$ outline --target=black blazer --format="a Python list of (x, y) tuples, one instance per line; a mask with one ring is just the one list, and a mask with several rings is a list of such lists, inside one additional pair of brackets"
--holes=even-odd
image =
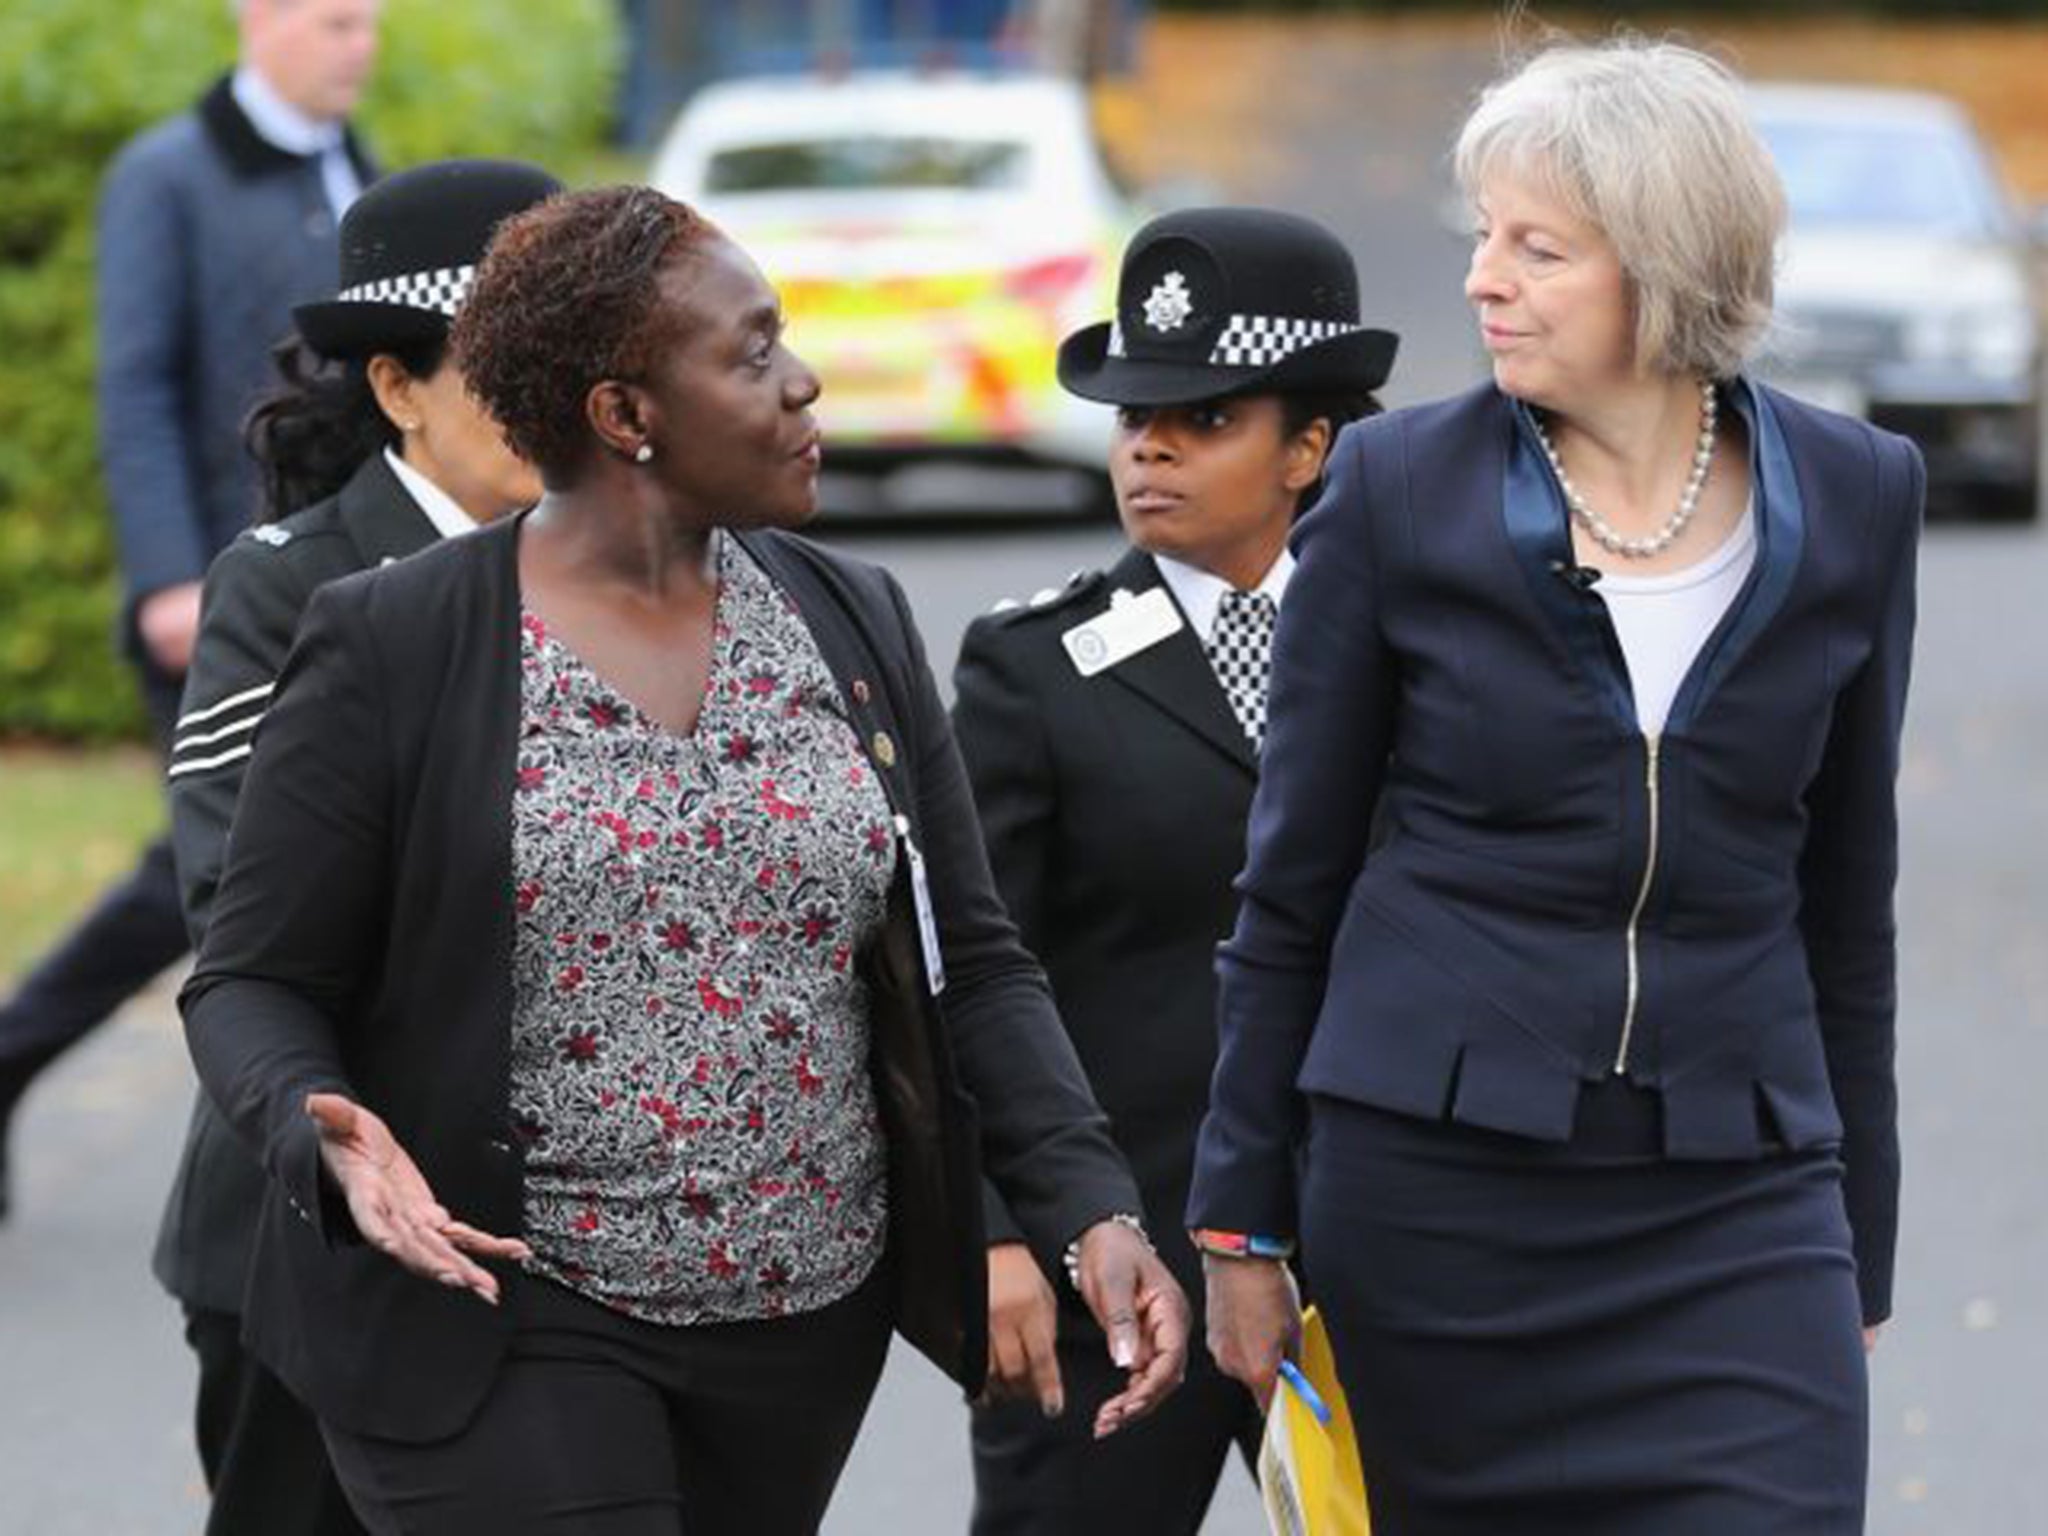
[[(507, 1117), (511, 938), (510, 811), (519, 711), (517, 537), (520, 517), (325, 588), (314, 597), (257, 744), (200, 961), (180, 1000), (201, 1082), (271, 1174), (245, 1313), (248, 1343), (322, 1418), (359, 1433), (424, 1441), (455, 1431), (487, 1392), (506, 1343), (508, 1313), (415, 1277), (357, 1241), (321, 1166), (303, 1098), (318, 1088), (353, 1093), (387, 1119), (448, 1208), (489, 1231), (521, 1230), (520, 1154)], [(945, 991), (935, 1000), (920, 955), (904, 857), (880, 940), (861, 958), (872, 986), (876, 1073), (890, 1145), (890, 1259), (904, 1334), (973, 1392), (985, 1368), (986, 1296), (979, 1184), (983, 1163), (1047, 1254), (1137, 1197), (1055, 1015), (1042, 971), (1019, 944), (993, 887), (963, 770), (900, 591), (885, 573), (781, 533), (744, 533), (740, 538), (805, 615), (910, 844), (922, 850), (936, 909)]]
[[(1196, 1256), (1181, 1227), (1198, 1130), (1215, 1062), (1215, 945), (1229, 933), (1256, 769), (1250, 746), (1190, 626), (1090, 678), (1080, 676), (1060, 641), (1066, 630), (1105, 611), (1118, 588), (1137, 594), (1164, 585), (1152, 557), (1133, 549), (1109, 572), (1078, 578), (1052, 600), (983, 617), (968, 629), (956, 670), (954, 720), (1001, 893), (1028, 946), (1045, 964), (1064, 1023), (1144, 1194), (1147, 1226), (1185, 1285), (1196, 1276)], [(990, 1240), (1015, 1234), (1000, 1198), (990, 1199)]]
[[(171, 828), (183, 913), (196, 950), (203, 939), (225, 857), (229, 829), (249, 759), (247, 754), (312, 593), (329, 581), (418, 551), (438, 539), (438, 532), (379, 453), (367, 460), (338, 494), (263, 528), (248, 530), (221, 552), (207, 573), (199, 632), (186, 680), (168, 781)], [(241, 1309), (263, 1190), (263, 1173), (201, 1092), (197, 1095), (154, 1249), (151, 1268), (167, 1290), (191, 1307), (233, 1314)]]
[[(1189, 1215), (1199, 1225), (1291, 1235), (1299, 1091), (1549, 1140), (1569, 1136), (1580, 1086), (1618, 1072), (1661, 1093), (1666, 1154), (1674, 1158), (1753, 1158), (1775, 1137), (1795, 1149), (1840, 1143), (1866, 1321), (1889, 1313), (1899, 1167), (1893, 1073), (1895, 780), (1912, 639), (1922, 463), (1907, 441), (1738, 380), (1727, 395), (1749, 430), (1759, 546), (1752, 574), (1687, 675), (1659, 739), (1643, 735), (1604, 603), (1575, 584), (1567, 513), (1525, 411), (1491, 387), (1345, 429), (1324, 492), (1295, 534), (1299, 562), (1276, 633), (1271, 712), (1236, 931), (1221, 953), (1220, 1054)], [(1367, 856), (1368, 825), (1383, 798), (1387, 841)]]

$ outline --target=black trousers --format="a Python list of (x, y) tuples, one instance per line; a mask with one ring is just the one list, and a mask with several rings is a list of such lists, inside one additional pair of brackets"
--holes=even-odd
[(1263, 1422), (1248, 1391), (1216, 1370), (1196, 1325), (1185, 1382), (1153, 1415), (1099, 1442), (1092, 1435), (1096, 1408), (1125, 1385), (1124, 1375), (1110, 1363), (1099, 1327), (1063, 1307), (1059, 1353), (1066, 1407), (1059, 1419), (1047, 1420), (1034, 1401), (1003, 1401), (976, 1409), (971, 1423), (976, 1487), (972, 1536), (1197, 1536), (1232, 1448), (1236, 1447), (1254, 1475)]
[(884, 1268), (844, 1300), (813, 1313), (770, 1321), (673, 1328), (627, 1319), (549, 1282), (526, 1279), (511, 1293), (517, 1321), (508, 1355), (476, 1419), (448, 1440), (416, 1445), (324, 1429), (335, 1466), (363, 1522), (384, 1536), (806, 1536), (817, 1531), (881, 1371), (891, 1330), (893, 1304)]
[(228, 1313), (188, 1309), (186, 1336), (200, 1363), (200, 1383), (196, 1415), (197, 1442), (212, 1502), (204, 1536), (364, 1536), (333, 1471), (315, 1418), (274, 1376), (243, 1349), (239, 1339), (239, 1318)]
[[(44, 1066), (91, 1031), (186, 953), (188, 946), (171, 846), (167, 835), (151, 843), (129, 875), (103, 895), (95, 908), (34, 966), (0, 1010), (0, 1183), (4, 1183), (6, 1123), (15, 1103)], [(150, 668), (142, 669), (143, 694), (161, 747), (167, 755), (179, 700), (180, 681)]]

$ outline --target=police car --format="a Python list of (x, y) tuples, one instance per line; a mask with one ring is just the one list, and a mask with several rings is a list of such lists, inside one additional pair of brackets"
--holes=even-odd
[(824, 379), (820, 411), (830, 464), (887, 466), (934, 454), (1004, 464), (1103, 467), (1111, 424), (1107, 408), (1067, 396), (1054, 379), (1055, 350), (1063, 335), (1110, 312), (1119, 249), (1137, 219), (1103, 162), (1082, 88), (1071, 80), (1032, 73), (869, 71), (836, 76), (769, 76), (712, 83), (688, 102), (654, 158), (653, 184), (704, 212), (752, 254), (783, 296), (790, 344)]

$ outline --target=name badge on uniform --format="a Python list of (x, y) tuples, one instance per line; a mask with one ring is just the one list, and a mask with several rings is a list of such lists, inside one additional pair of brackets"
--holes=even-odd
[(899, 815), (894, 820), (909, 867), (916, 921), (930, 992), (935, 998), (942, 993), (945, 983), (943, 962), (923, 856), (911, 837), (911, 826), (907, 816)]
[(1121, 588), (1112, 595), (1111, 606), (1101, 614), (1066, 631), (1060, 638), (1079, 675), (1087, 679), (1166, 639), (1183, 628), (1184, 619), (1164, 587), (1154, 587), (1137, 596)]

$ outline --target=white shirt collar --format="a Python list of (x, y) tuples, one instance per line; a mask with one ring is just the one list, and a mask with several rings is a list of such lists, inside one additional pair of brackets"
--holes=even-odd
[[(1230, 583), (1214, 574), (1168, 556), (1154, 555), (1154, 563), (1197, 637), (1205, 645), (1211, 639), (1222, 595), (1231, 589)], [(1284, 548), (1255, 590), (1269, 595), (1278, 608), (1296, 563), (1291, 550)]]
[(343, 124), (311, 118), (282, 98), (256, 70), (244, 65), (233, 76), (231, 89), (235, 99), (260, 137), (285, 153), (315, 159), (323, 193), (332, 215), (338, 221), (364, 188), (347, 152)]
[(429, 478), (405, 461), (393, 450), (386, 448), (383, 455), (403, 487), (442, 537), (452, 537), (473, 531), (480, 525)]
[(235, 70), (230, 87), (235, 100), (260, 136), (285, 153), (303, 156), (320, 154), (339, 147), (343, 141), (342, 123), (313, 118), (284, 99), (255, 69), (245, 64)]

